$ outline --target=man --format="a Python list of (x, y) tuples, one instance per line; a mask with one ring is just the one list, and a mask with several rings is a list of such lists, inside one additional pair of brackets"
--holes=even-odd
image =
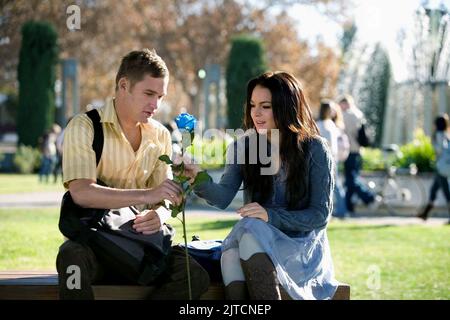
[[(97, 168), (95, 154), (92, 145), (94, 131), (92, 123), (86, 114), (80, 114), (74, 117), (65, 130), (63, 157), (63, 179), (65, 188), (69, 190), (74, 202), (83, 207), (112, 209), (136, 205), (139, 209), (152, 208), (165, 199), (177, 204), (181, 202), (181, 187), (170, 180), (171, 174), (170, 167), (157, 158), (164, 154), (171, 155), (171, 136), (164, 126), (151, 118), (157, 110), (167, 93), (169, 72), (163, 60), (152, 50), (132, 51), (123, 58), (116, 79), (115, 98), (99, 110), (104, 136), (104, 144), (101, 158)], [(91, 283), (101, 281), (121, 281), (120, 275), (113, 273), (108, 266), (100, 264), (91, 248), (69, 240), (60, 247), (56, 263), (59, 276), (60, 299), (94, 299)], [(149, 299), (188, 299), (186, 264), (184, 252), (180, 247), (174, 246), (168, 259), (168, 266), (163, 279), (157, 279), (156, 287)], [(157, 232), (170, 214), (161, 207), (157, 210), (144, 210), (135, 218), (133, 227), (138, 232), (149, 234)], [(191, 259), (190, 268), (193, 298), (199, 298), (209, 287), (209, 276), (201, 266)], [(68, 268), (71, 264), (80, 267), (81, 289), (67, 289)], [(109, 187), (103, 187), (96, 183), (97, 177)]]
[(379, 196), (376, 196), (370, 192), (360, 180), (359, 175), (362, 164), (362, 160), (360, 152), (361, 145), (358, 142), (358, 132), (365, 120), (362, 111), (356, 107), (352, 96), (348, 95), (345, 95), (338, 100), (343, 113), (343, 115), (345, 126), (345, 131), (348, 137), (350, 145), (350, 153), (344, 163), (345, 180), (346, 188), (347, 188), (345, 198), (347, 209), (352, 215), (354, 212), (354, 205), (352, 201), (353, 194), (355, 194), (367, 205), (374, 209), (376, 208), (380, 201)]

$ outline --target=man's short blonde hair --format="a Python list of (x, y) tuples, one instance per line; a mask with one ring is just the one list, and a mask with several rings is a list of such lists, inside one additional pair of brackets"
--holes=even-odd
[(121, 78), (126, 77), (130, 82), (130, 90), (134, 84), (142, 80), (146, 74), (156, 78), (164, 78), (169, 76), (168, 68), (162, 58), (158, 55), (154, 49), (151, 50), (147, 48), (139, 51), (132, 51), (123, 58), (116, 77), (116, 90), (118, 90), (118, 83)]

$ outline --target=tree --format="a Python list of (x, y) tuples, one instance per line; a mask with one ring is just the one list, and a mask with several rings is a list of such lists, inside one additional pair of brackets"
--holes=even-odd
[(357, 27), (354, 21), (348, 22), (344, 24), (343, 29), (343, 33), (341, 39), (341, 47), (342, 55), (343, 57), (350, 47), (354, 39), (357, 32)]
[[(252, 34), (262, 39), (267, 52), (270, 56), (270, 68), (289, 70), (301, 78), (307, 74), (308, 81), (312, 78), (316, 83), (312, 86), (305, 82), (305, 88), (311, 91), (313, 96), (317, 97), (321, 89), (315, 84), (323, 83), (325, 79), (316, 80), (314, 68), (319, 62), (308, 52), (312, 49), (299, 39), (294, 19), (281, 20), (273, 14), (279, 9), (286, 9), (295, 4), (309, 5), (333, 19), (343, 14), (341, 8), (348, 0), (266, 0), (261, 2), (246, 0), (152, 0), (150, 6), (146, 0), (122, 1), (105, 0), (99, 1), (85, 0), (75, 1), (81, 10), (81, 30), (69, 31), (66, 25), (66, 10), (74, 1), (48, 0), (16, 0), (0, 2), (0, 62), (0, 86), (15, 86), (18, 53), (20, 48), (20, 26), (27, 20), (48, 20), (53, 23), (58, 33), (60, 58), (72, 58), (77, 60), (79, 69), (81, 110), (94, 99), (103, 99), (113, 94), (114, 79), (120, 60), (129, 50), (147, 47), (154, 48), (165, 59), (171, 74), (169, 93), (166, 101), (176, 109), (180, 107), (186, 107), (195, 113), (198, 104), (203, 81), (197, 76), (199, 69), (204, 68), (206, 64), (217, 64), (225, 66), (230, 49), (232, 36), (245, 33)], [(282, 44), (276, 40), (285, 39)]]
[(358, 97), (359, 106), (366, 116), (368, 127), (374, 134), (375, 140), (375, 144), (378, 145), (381, 143), (383, 128), (384, 113), (386, 108), (391, 71), (389, 58), (385, 50), (378, 44), (377, 44), (370, 59), (371, 63), (367, 67), (366, 71), (362, 80), (363, 84), (359, 90)]
[(17, 127), (19, 138), (19, 144), (29, 145), (34, 147), (37, 146), (39, 137), (51, 126), (54, 120), (55, 102), (54, 90), (55, 76), (55, 68), (57, 61), (58, 52), (57, 45), (57, 34), (53, 26), (46, 22), (36, 22), (30, 21), (23, 25), (22, 30), (22, 45), (20, 50), (18, 70), (19, 90), (19, 106), (17, 118)]
[(232, 41), (226, 72), (226, 90), (227, 102), (228, 128), (236, 129), (241, 127), (243, 116), (243, 106), (245, 102), (246, 90), (246, 85), (249, 80), (267, 70), (264, 54), (263, 46), (261, 40), (247, 35), (236, 36)]

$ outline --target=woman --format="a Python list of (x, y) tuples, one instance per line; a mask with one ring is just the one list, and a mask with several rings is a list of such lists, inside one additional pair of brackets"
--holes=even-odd
[(343, 137), (341, 132), (333, 120), (334, 115), (337, 114), (337, 104), (330, 100), (322, 100), (320, 105), (319, 118), (317, 125), (321, 136), (326, 139), (330, 147), (335, 163), (335, 180), (334, 197), (333, 216), (340, 218), (344, 218), (347, 211), (345, 201), (345, 193), (340, 183), (338, 173), (339, 151), (339, 139)]
[[(449, 213), (450, 215), (450, 195), (449, 186), (447, 178), (436, 171), (432, 185), (430, 191), (429, 201), (425, 208), (416, 216), (426, 221), (430, 212), (434, 206), (434, 202), (436, 199), (438, 190), (441, 188), (446, 199)], [(450, 140), (449, 127), (449, 118), (447, 114), (442, 114), (435, 119), (435, 131), (433, 135), (433, 146), (435, 150), (436, 156), (437, 161), (442, 153), (444, 146), (448, 144)]]
[[(329, 299), (333, 297), (338, 284), (334, 278), (333, 266), (325, 228), (331, 216), (334, 181), (334, 171), (332, 157), (325, 140), (320, 137), (300, 84), (292, 75), (284, 72), (268, 72), (248, 82), (244, 124), (248, 131), (228, 148), (225, 171), (219, 183), (211, 181), (196, 186), (195, 192), (210, 204), (223, 209), (228, 206), (238, 191), (243, 181), (245, 205), (236, 211), (242, 217), (223, 242), (221, 263), (226, 299), (258, 299), (279, 300), (284, 290), (292, 299)], [(265, 175), (268, 164), (261, 160), (264, 149), (259, 142), (267, 138), (271, 152), (270, 159), (280, 169), (275, 174)], [(200, 169), (189, 163), (186, 167), (188, 176), (194, 177)], [(258, 161), (252, 161), (258, 155)], [(244, 161), (240, 157), (243, 153)]]

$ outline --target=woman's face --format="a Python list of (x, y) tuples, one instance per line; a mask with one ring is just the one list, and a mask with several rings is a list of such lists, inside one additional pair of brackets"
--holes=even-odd
[(272, 108), (272, 96), (270, 90), (264, 87), (257, 85), (253, 90), (250, 103), (251, 109), (251, 116), (254, 125), (258, 133), (263, 134), (269, 132), (268, 130), (277, 128), (275, 124)]

